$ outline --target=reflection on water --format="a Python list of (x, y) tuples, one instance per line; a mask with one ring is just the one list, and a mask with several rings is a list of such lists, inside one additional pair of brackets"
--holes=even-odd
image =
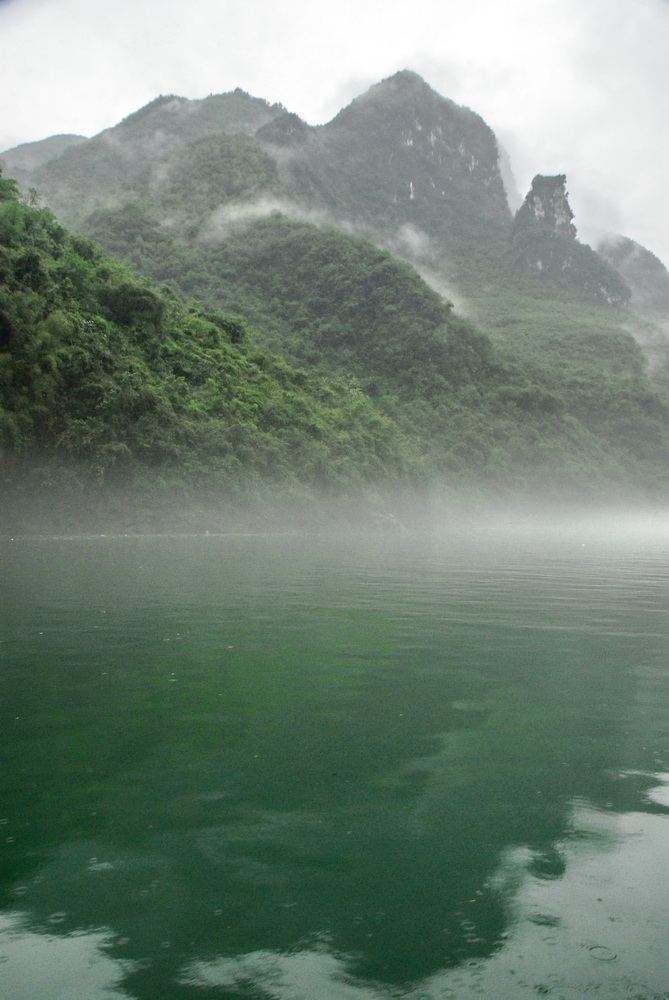
[(669, 997), (668, 903), (669, 735), (666, 658), (669, 552), (652, 537), (614, 546), (590, 534), (539, 542), (536, 537), (435, 542), (342, 540), (317, 545), (294, 539), (94, 539), (5, 543), (0, 738), (2, 756), (0, 973), (3, 999), (135, 997), (139, 1000), (182, 1000), (209, 995), (281, 1000), (475, 997)]
[[(424, 1000), (486, 996), (495, 1000), (526, 996), (635, 998), (649, 1000), (667, 997), (667, 930), (669, 926), (667, 818), (652, 815), (604, 813), (581, 803), (574, 806), (569, 837), (556, 848), (564, 857), (564, 874), (557, 880), (533, 872), (534, 854), (528, 849), (509, 850), (490, 880), (491, 888), (502, 896), (510, 916), (503, 946), (490, 958), (471, 960), (403, 986), (400, 996)], [(399, 994), (389, 985), (361, 979), (356, 973), (357, 956), (338, 953), (329, 934), (321, 933), (297, 943), (290, 951), (259, 950), (235, 956), (193, 959), (177, 971), (176, 982), (194, 992), (226, 989), (226, 996), (303, 1000), (316, 996), (325, 1000), (391, 1000)], [(27, 917), (14, 912), (1, 922), (3, 994), (21, 1000), (47, 995), (55, 1000), (128, 995), (120, 981), (152, 963), (112, 960), (110, 953), (123, 946), (109, 931), (72, 932), (60, 937), (28, 930)], [(473, 920), (461, 920), (470, 936), (478, 930)], [(49, 919), (53, 929), (67, 915), (55, 913)], [(667, 798), (667, 781), (656, 788), (658, 796)]]
[(58, 936), (56, 930), (64, 915), (59, 913), (53, 914), (50, 921), (51, 933), (47, 930), (31, 931), (29, 915), (18, 911), (0, 915), (0, 995), (17, 1000), (34, 1000), (41, 997), (48, 997), (52, 1000), (88, 1000), (95, 997), (128, 997), (120, 984), (131, 967), (131, 963), (115, 961), (105, 953), (113, 941), (113, 934), (107, 930), (82, 930)]

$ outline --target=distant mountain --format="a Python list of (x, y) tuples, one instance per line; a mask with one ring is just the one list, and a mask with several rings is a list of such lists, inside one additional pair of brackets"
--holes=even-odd
[[(494, 134), (478, 115), (438, 95), (416, 74), (404, 71), (376, 86), (346, 107), (326, 126), (310, 127), (280, 105), (267, 103), (240, 91), (193, 101), (172, 96), (159, 98), (118, 124), (50, 162), (34, 166), (29, 182), (68, 224), (80, 225), (92, 208), (118, 202), (118, 197), (171, 203), (176, 190), (188, 212), (225, 205), (231, 196), (247, 200), (264, 195), (283, 199), (300, 210), (326, 214), (331, 222), (354, 227), (380, 239), (406, 239), (402, 231), (413, 226), (448, 250), (452, 269), (462, 266), (463, 253), (479, 255), (482, 247), (501, 242), (510, 222)], [(238, 185), (234, 191), (222, 181), (230, 161), (241, 158), (242, 178), (251, 163), (274, 165), (261, 171), (261, 184)]]
[[(132, 192), (140, 192), (161, 184), (165, 163), (177, 150), (210, 135), (249, 135), (285, 110), (281, 105), (272, 105), (238, 90), (228, 94), (211, 96), (200, 101), (191, 101), (171, 95), (159, 97), (115, 126), (84, 142), (69, 146), (55, 159), (40, 164), (31, 171), (29, 182), (39, 189), (47, 203), (70, 223), (79, 222), (93, 206), (104, 202), (106, 197), (130, 196)], [(24, 186), (29, 178), (20, 175), (19, 180)]]
[(69, 148), (84, 143), (88, 141), (86, 137), (72, 134), (55, 135), (42, 140), (19, 145), (0, 154), (0, 158), (4, 164), (5, 171), (13, 174), (17, 171), (32, 171), (60, 156)]
[[(585, 292), (610, 304), (623, 304), (630, 297), (623, 281), (616, 280), (606, 259), (602, 262), (579, 242), (571, 219), (563, 233), (550, 233), (545, 223), (527, 232), (528, 205), (549, 196), (538, 194), (537, 178), (514, 222), (510, 211), (501, 172), (510, 177), (492, 131), (478, 115), (439, 95), (413, 72), (401, 71), (358, 97), (325, 126), (311, 127), (280, 105), (255, 98), (239, 90), (198, 100), (162, 96), (94, 138), (58, 137), (5, 152), (6, 172), (13, 171), (25, 191), (29, 186), (69, 225), (84, 229), (92, 210), (134, 202), (150, 208), (152, 216), (181, 238), (196, 239), (202, 229), (225, 221), (227, 208), (237, 218), (240, 209), (282, 213), (354, 230), (411, 262), (436, 283), (476, 296), (476, 288), (505, 269), (512, 276), (529, 270), (539, 283), (553, 282), (565, 294)], [(570, 212), (563, 183), (558, 194)], [(588, 289), (581, 280), (588, 271)]]
[[(537, 176), (515, 215), (508, 206), (496, 137), (480, 116), (435, 93), (417, 74), (403, 71), (369, 89), (324, 126), (312, 127), (283, 107), (238, 91), (195, 101), (173, 96), (159, 98), (110, 129), (20, 173), (21, 189), (35, 188), (60, 220), (97, 241), (105, 250), (182, 301), (197, 299), (206, 313), (243, 317), (252, 343), (316, 378), (343, 380), (390, 423), (399, 443), (392, 475), (454, 491), (596, 495), (637, 491), (657, 497), (669, 488), (669, 341), (666, 328), (669, 274), (651, 253), (619, 238), (595, 250), (578, 240), (563, 175)], [(271, 433), (283, 434), (280, 416)]]
[(651, 252), (631, 239), (620, 236), (610, 236), (600, 242), (597, 248), (599, 255), (611, 265), (620, 274), (630, 287), (636, 309), (665, 320), (669, 320), (669, 273), (663, 263)]
[(651, 373), (655, 381), (662, 380), (669, 385), (669, 273), (663, 263), (652, 253), (631, 239), (620, 236), (611, 236), (599, 242), (597, 253), (619, 273), (630, 289), (634, 314), (629, 317), (630, 327), (649, 360)]
[(190, 228), (205, 221), (204, 213), (222, 209), (231, 202), (264, 201), (268, 211), (280, 203), (285, 212), (312, 212), (334, 224), (354, 229), (420, 264), (432, 256), (442, 277), (464, 281), (488, 259), (498, 265), (507, 248), (512, 220), (501, 174), (510, 175), (493, 133), (480, 116), (439, 95), (415, 73), (402, 71), (369, 89), (325, 125), (312, 128), (282, 106), (249, 95), (240, 90), (199, 100), (164, 95), (90, 140), (63, 135), (4, 152), (6, 170), (18, 172), (20, 185), (37, 187), (48, 205), (70, 225), (81, 225), (93, 209), (132, 200), (150, 202), (157, 211), (187, 215)]

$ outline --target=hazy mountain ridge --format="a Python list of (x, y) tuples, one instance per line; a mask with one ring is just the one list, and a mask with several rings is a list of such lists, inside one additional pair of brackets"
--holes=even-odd
[[(231, 197), (242, 201), (263, 200), (281, 198), (281, 205), (318, 213), (330, 222), (358, 232), (424, 266), (425, 245), (435, 241), (433, 268), (445, 281), (468, 283), (473, 268), (483, 271), (486, 260), (495, 268), (517, 269), (518, 253), (509, 250), (514, 234), (500, 167), (500, 154), (494, 134), (480, 116), (438, 94), (415, 73), (404, 70), (372, 87), (323, 126), (311, 127), (283, 107), (238, 90), (193, 101), (173, 95), (160, 97), (109, 129), (29, 171), (19, 171), (19, 184), (39, 189), (46, 203), (70, 225), (81, 226), (92, 209), (134, 200), (159, 200), (165, 187), (180, 185), (186, 212), (192, 212), (192, 199), (184, 189), (184, 168), (199, 152), (188, 148), (197, 142), (224, 149), (233, 137), (246, 137), (246, 160), (269, 158), (274, 164), (255, 185), (238, 185), (233, 191), (221, 181), (226, 165), (210, 172), (208, 206), (213, 211)], [(580, 267), (568, 265), (559, 283), (563, 292), (577, 291)], [(11, 165), (16, 150), (3, 154)], [(173, 223), (164, 205), (162, 220)], [(601, 299), (609, 300), (606, 286)], [(407, 228), (414, 238), (405, 239)], [(551, 280), (548, 274), (534, 276)]]
[[(648, 379), (639, 340), (652, 358), (654, 377), (663, 371), (667, 353), (662, 324), (662, 265), (654, 269), (631, 254), (597, 253), (577, 239), (563, 176), (538, 177), (515, 218), (507, 205), (495, 135), (478, 115), (438, 95), (414, 73), (402, 72), (370, 89), (324, 126), (310, 126), (282, 107), (237, 91), (194, 102), (172, 96), (159, 98), (112, 128), (20, 177), (24, 191), (37, 186), (48, 205), (142, 275), (170, 285), (179, 296), (194, 296), (210, 311), (245, 317), (252, 340), (319, 378), (344, 379), (385, 421), (394, 449), (388, 476), (476, 491), (604, 493), (633, 490), (655, 496), (669, 485), (669, 404)], [(284, 417), (273, 407), (263, 409), (263, 434), (284, 436)], [(315, 482), (304, 461), (296, 459), (293, 473), (304, 485)], [(230, 480), (240, 484), (253, 464), (248, 451)], [(211, 451), (194, 444), (192, 461), (202, 470)], [(345, 481), (343, 467), (335, 475), (324, 458), (322, 482)], [(470, 320), (460, 318), (442, 294), (465, 304)], [(634, 297), (660, 306), (637, 317)], [(377, 458), (370, 460), (370, 480), (384, 478)]]
[[(80, 224), (91, 208), (102, 203), (115, 204), (150, 186), (154, 175), (160, 180), (162, 161), (176, 150), (211, 135), (252, 135), (258, 128), (286, 110), (280, 105), (271, 106), (265, 101), (238, 90), (193, 101), (173, 95), (159, 97), (112, 127), (75, 146), (70, 145), (58, 156), (40, 164), (28, 173), (24, 169), (16, 172), (17, 179), (24, 190), (29, 184), (39, 190), (45, 202), (70, 225)], [(15, 150), (2, 155), (11, 164)]]
[(495, 228), (495, 221), (511, 221), (497, 162), (497, 148), (493, 133), (479, 116), (440, 96), (415, 74), (405, 71), (381, 83), (343, 109), (328, 125), (311, 127), (285, 109), (239, 91), (195, 101), (173, 96), (161, 97), (83, 144), (79, 152), (66, 150), (62, 157), (17, 179), (38, 189), (47, 204), (69, 224), (80, 224), (92, 207), (144, 196), (162, 183), (165, 160), (179, 161), (179, 150), (206, 137), (240, 134), (254, 138), (276, 162), (284, 198), (306, 209), (328, 213), (332, 221), (390, 237), (406, 223), (435, 230), (458, 257), (458, 244), (477, 241), (473, 229)]
[(601, 241), (597, 248), (598, 253), (618, 271), (633, 291), (635, 306), (645, 314), (650, 314), (666, 320), (669, 315), (669, 273), (663, 263), (653, 253), (631, 239), (621, 236), (612, 236)]
[(79, 145), (88, 141), (87, 137), (73, 134), (63, 134), (32, 142), (24, 143), (1, 154), (0, 163), (4, 164), (4, 171), (31, 171), (60, 156), (71, 146)]

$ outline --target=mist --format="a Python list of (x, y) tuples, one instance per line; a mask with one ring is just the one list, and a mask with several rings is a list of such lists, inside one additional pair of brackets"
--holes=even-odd
[[(313, 368), (300, 369), (262, 349), (216, 294), (205, 252), (273, 214), (371, 239), (408, 263), (462, 315), (469, 311), (430, 235), (413, 223), (384, 234), (276, 196), (218, 205), (202, 197), (197, 254), (169, 241), (184, 290), (135, 283), (126, 270), (18, 201), (3, 205), (17, 225), (1, 262), (15, 284), (0, 300), (3, 379), (13, 389), (1, 428), (8, 445), (0, 471), (2, 815), (0, 946), (3, 1000), (87, 993), (87, 1000), (176, 1000), (198, 992), (339, 1000), (432, 1000), (470, 996), (659, 997), (667, 991), (669, 763), (667, 412), (662, 391), (644, 379), (639, 352), (602, 305), (589, 328), (587, 311), (536, 286), (529, 318), (518, 311), (518, 352), (501, 350), (453, 316), (405, 269), (381, 257), (378, 310), (394, 319), (363, 341), (378, 286), (355, 285), (373, 266), (326, 271), (334, 302), (290, 287), (288, 270), (276, 271), (287, 308), (266, 315), (287, 332), (285, 356), (314, 319)], [(663, 0), (532, 0), (316, 5), (306, 3), (122, 0), (112, 7), (83, 0), (0, 0), (0, 70), (7, 107), (0, 146), (62, 132), (97, 134), (162, 93), (195, 97), (242, 88), (318, 124), (381, 78), (410, 66), (443, 95), (478, 112), (504, 141), (503, 177), (512, 209), (537, 173), (567, 172), (579, 235), (595, 244), (603, 230), (632, 237), (669, 262), (665, 188), (669, 9)], [(639, 297), (646, 311), (629, 328), (659, 370), (668, 309)], [(255, 277), (242, 258), (241, 277), (223, 290), (262, 316), (265, 300), (244, 293)], [(170, 143), (160, 135), (147, 153), (147, 183), (169, 191), (170, 169), (150, 171), (151, 156)], [(185, 215), (178, 188), (159, 223), (179, 234)], [(416, 292), (405, 310), (392, 294), (404, 279)], [(435, 330), (423, 338), (421, 295)], [(161, 266), (136, 239), (136, 260)], [(350, 287), (353, 319), (338, 323)], [(327, 369), (325, 347), (341, 352)], [(506, 295), (502, 277), (490, 297)]]
[(198, 241), (205, 246), (222, 243), (234, 233), (239, 233), (251, 227), (257, 222), (273, 215), (279, 215), (293, 221), (304, 222), (320, 227), (335, 224), (334, 219), (326, 212), (307, 209), (286, 199), (265, 196), (251, 201), (222, 204), (212, 212), (210, 216), (202, 226), (198, 235)]
[(269, 484), (246, 493), (185, 485), (147, 492), (137, 485), (110, 482), (102, 488), (78, 484), (2, 490), (3, 512), (0, 534), (4, 539), (36, 537), (157, 536), (222, 537), (229, 535), (284, 535), (316, 540), (359, 539), (374, 545), (405, 547), (425, 542), (480, 548), (521, 544), (524, 550), (542, 550), (546, 545), (574, 553), (657, 544), (659, 550), (669, 544), (669, 507), (664, 499), (644, 497), (629, 490), (608, 491), (608, 496), (565, 490), (496, 491), (435, 482), (427, 488), (411, 484), (371, 484), (359, 489)]

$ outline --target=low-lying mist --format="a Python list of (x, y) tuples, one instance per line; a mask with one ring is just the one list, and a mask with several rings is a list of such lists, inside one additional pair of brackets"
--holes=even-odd
[(610, 500), (570, 495), (559, 498), (533, 495), (494, 497), (463, 491), (431, 489), (429, 493), (412, 488), (311, 493), (296, 490), (292, 495), (268, 490), (245, 496), (225, 497), (178, 488), (148, 493), (137, 488), (110, 488), (94, 493), (60, 488), (4, 493), (0, 523), (0, 537), (67, 535), (89, 535), (180, 534), (208, 536), (231, 534), (290, 534), (316, 538), (352, 536), (386, 542), (424, 538), (455, 543), (493, 544), (497, 541), (552, 542), (580, 546), (657, 542), (658, 546), (669, 544), (669, 504), (630, 496)]

